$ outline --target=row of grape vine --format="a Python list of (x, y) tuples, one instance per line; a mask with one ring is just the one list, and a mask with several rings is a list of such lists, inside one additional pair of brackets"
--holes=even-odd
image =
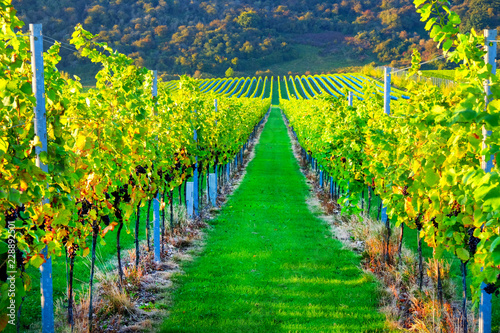
[[(485, 37), (473, 30), (469, 33), (459, 33), (460, 17), (451, 11), (446, 1), (415, 0), (415, 5), (432, 37), (439, 45), (448, 60), (457, 64), (456, 76), (462, 82), (454, 91), (446, 92), (436, 87), (416, 82), (408, 89), (409, 100), (400, 99), (391, 101), (391, 115), (384, 114), (383, 97), (374, 85), (365, 87), (364, 95), (374, 97), (356, 101), (354, 107), (348, 106), (346, 99), (322, 97), (311, 100), (281, 100), (281, 105), (301, 145), (343, 189), (344, 194), (341, 200), (344, 212), (359, 213), (358, 203), (367, 186), (381, 197), (389, 218), (397, 227), (405, 226), (418, 229), (420, 237), (433, 249), (437, 259), (446, 251), (456, 255), (462, 262), (464, 277), (467, 268), (472, 274), (471, 292), (475, 303), (479, 301), (482, 283), (486, 293), (497, 293), (500, 286), (500, 173), (496, 158), (500, 145), (500, 86), (498, 76), (492, 73), (492, 65), (485, 62)], [(410, 74), (418, 74), (420, 59), (418, 52), (414, 52)], [(491, 171), (485, 171), (482, 165), (492, 158), (494, 163)], [(486, 96), (484, 84), (489, 84), (490, 94)], [(391, 232), (391, 224), (387, 222), (387, 237)]]
[[(60, 256), (66, 253), (72, 263), (76, 256), (88, 256), (92, 251), (92, 268), (94, 264), (96, 242), (100, 239), (104, 245), (106, 233), (117, 228), (117, 248), (120, 282), (123, 277), (119, 240), (121, 231), (130, 229), (136, 211), (161, 194), (170, 194), (192, 176), (195, 168), (201, 173), (216, 165), (226, 165), (241, 149), (270, 106), (270, 100), (256, 100), (229, 98), (201, 93), (195, 81), (183, 76), (179, 84), (179, 90), (173, 93), (160, 80), (157, 97), (152, 96), (154, 76), (152, 71), (135, 66), (130, 58), (97, 41), (95, 36), (80, 26), (76, 27), (71, 40), (80, 55), (100, 65), (95, 88), (84, 90), (77, 76), (69, 80), (57, 70), (60, 44), (56, 43), (44, 55), (44, 65), (48, 150), (40, 156), (41, 161), (49, 166), (49, 173), (42, 172), (35, 162), (35, 147), (40, 146), (40, 139), (34, 135), (33, 110), (36, 102), (32, 90), (32, 73), (29, 35), (22, 34), (23, 23), (18, 19), (10, 1), (1, 1), (0, 6), (0, 61), (2, 69), (0, 75), (0, 246), (1, 269), (0, 330), (6, 327), (9, 320), (7, 307), (13, 302), (17, 311), (30, 287), (31, 277), (25, 272), (29, 266), (40, 267), (48, 258), (41, 252), (46, 248), (48, 256)], [(7, 271), (15, 271), (16, 281), (15, 297), (9, 299)], [(15, 258), (15, 268), (8, 268), (6, 264), (13, 250)], [(217, 110), (213, 105), (217, 97)]]

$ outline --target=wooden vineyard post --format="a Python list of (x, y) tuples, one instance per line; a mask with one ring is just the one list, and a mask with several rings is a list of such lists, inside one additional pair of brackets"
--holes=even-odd
[[(161, 255), (160, 248), (161, 250), (160, 239), (160, 192), (158, 189), (156, 197), (153, 201), (153, 233), (154, 255), (154, 263), (160, 263), (161, 259)], [(153, 71), (153, 80), (152, 95), (155, 100), (157, 96), (157, 71)], [(155, 116), (159, 116), (156, 110), (155, 111)]]
[[(30, 24), (30, 37), (31, 51), (32, 55), (31, 60), (33, 74), (32, 81), (32, 85), (33, 93), (36, 99), (36, 104), (34, 110), (35, 116), (34, 120), (35, 128), (35, 134), (39, 139), (41, 143), (41, 147), (35, 146), (36, 157), (36, 164), (44, 173), (48, 173), (48, 166), (41, 161), (41, 153), (47, 154), (47, 130), (45, 100), (44, 77), (43, 42), (42, 31), (42, 24)], [(42, 251), (45, 261), (40, 267), (41, 276), (40, 280), (41, 296), (42, 318), (42, 333), (54, 332), (53, 288), (52, 279), (52, 259), (48, 254), (47, 245)], [(44, 198), (41, 204), (49, 204), (48, 199)]]
[(321, 168), (320, 173), (319, 180), (319, 184), (320, 188), (323, 188), (323, 171)]
[(193, 218), (194, 208), (194, 199), (196, 196), (194, 192), (194, 182), (187, 182), (186, 185), (186, 198), (185, 198), (187, 206), (187, 210), (188, 218)]
[[(485, 292), (486, 283), (481, 283), (481, 294), (479, 310), (479, 333), (491, 333), (492, 311), (492, 295)], [(497, 30), (484, 30), (485, 40), (485, 47), (486, 51), (485, 60), (486, 64), (490, 64), (492, 66), (491, 71), (493, 75), (496, 75), (496, 56), (497, 44), (495, 40), (497, 36)], [(488, 162), (485, 155), (482, 157), (481, 166), (485, 172), (491, 172), (493, 165), (493, 160), (494, 156), (490, 156)], [(485, 94), (485, 106), (487, 107), (490, 101), (489, 95), (491, 94), (489, 83), (490, 84), (489, 80), (486, 80), (484, 84)], [(491, 131), (487, 131), (483, 124), (482, 130), (483, 138), (482, 147), (483, 149), (487, 148), (486, 141), (487, 137), (491, 135)]]

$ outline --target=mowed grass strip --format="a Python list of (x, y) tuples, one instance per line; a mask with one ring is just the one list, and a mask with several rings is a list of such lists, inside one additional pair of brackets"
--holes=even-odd
[(208, 233), (204, 250), (197, 259), (184, 265), (185, 274), (175, 277), (176, 287), (173, 296), (173, 307), (169, 316), (162, 325), (160, 332), (386, 332), (385, 316), (379, 313), (375, 279), (359, 270), (359, 259), (351, 252), (343, 249), (340, 242), (332, 238), (328, 225), (313, 215), (305, 204), (308, 191), (306, 182), (292, 153), (291, 146), (279, 109), (273, 109), (256, 149), (256, 156), (248, 166), (245, 178), (216, 219), (209, 222), (213, 227)]

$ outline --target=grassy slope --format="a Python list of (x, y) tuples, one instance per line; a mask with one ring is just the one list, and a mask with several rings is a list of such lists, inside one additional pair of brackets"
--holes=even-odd
[(422, 75), (426, 77), (433, 77), (451, 80), (455, 80), (455, 71), (453, 70), (422, 70)]
[[(309, 70), (312, 74), (321, 74), (322, 72), (335, 71), (336, 69), (353, 66), (362, 66), (373, 61), (377, 61), (375, 57), (366, 59), (365, 61), (360, 61), (358, 58), (352, 57), (347, 53), (345, 54), (333, 53), (326, 55), (321, 55), (322, 49), (314, 46), (299, 44), (295, 44), (293, 48), (297, 51), (298, 57), (297, 59), (276, 64), (271, 65), (267, 68), (263, 68), (263, 70), (268, 69), (272, 71), (274, 75), (287, 75), (290, 70), (293, 73), (303, 74)], [(248, 73), (249, 75), (253, 75), (252, 73)]]
[(351, 252), (342, 249), (342, 245), (331, 237), (329, 227), (311, 214), (305, 202), (308, 191), (307, 185), (291, 152), (290, 141), (278, 110), (274, 108), (256, 150), (256, 157), (249, 165), (245, 179), (216, 219), (210, 222), (213, 227), (208, 233), (207, 244), (202, 255), (184, 267), (186, 274), (177, 277), (176, 281), (180, 286), (174, 291), (174, 305), (170, 317), (163, 323), (162, 332), (287, 332), (291, 331), (312, 332), (364, 332), (384, 331), (385, 317), (377, 311), (376, 282), (368, 275), (362, 273), (359, 268), (359, 259)]

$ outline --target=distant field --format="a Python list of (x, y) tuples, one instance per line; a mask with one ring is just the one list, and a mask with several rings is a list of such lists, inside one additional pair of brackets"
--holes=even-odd
[(309, 71), (312, 74), (318, 74), (330, 72), (337, 72), (338, 69), (354, 66), (362, 66), (378, 60), (373, 56), (367, 56), (364, 60), (354, 56), (344, 48), (343, 49), (340, 45), (339, 48), (330, 52), (325, 52), (322, 48), (310, 45), (295, 44), (294, 48), (298, 55), (297, 59), (271, 65), (267, 68), (262, 68), (265, 70), (269, 69), (274, 75), (285, 75), (290, 72), (294, 74), (304, 74)]
[(456, 71), (452, 70), (423, 70), (422, 73), (423, 76), (428, 77), (433, 77), (451, 80), (455, 80), (454, 72)]
[[(347, 74), (309, 75), (292, 75), (277, 77), (251, 77), (233, 78), (199, 79), (199, 86), (201, 91), (206, 93), (210, 92), (229, 97), (241, 97), (265, 99), (273, 96), (273, 104), (278, 104), (278, 98), (287, 100), (294, 99), (311, 99), (317, 96), (324, 95), (330, 95), (339, 98), (345, 98), (346, 94), (350, 91), (359, 99), (363, 99), (364, 95), (363, 90), (367, 83), (374, 82), (381, 93), (383, 88), (380, 83), (365, 75), (354, 73)], [(399, 98), (408, 98), (403, 91), (396, 89), (392, 89), (392, 99), (396, 100)], [(169, 81), (166, 86), (172, 91), (178, 90), (178, 81)]]

